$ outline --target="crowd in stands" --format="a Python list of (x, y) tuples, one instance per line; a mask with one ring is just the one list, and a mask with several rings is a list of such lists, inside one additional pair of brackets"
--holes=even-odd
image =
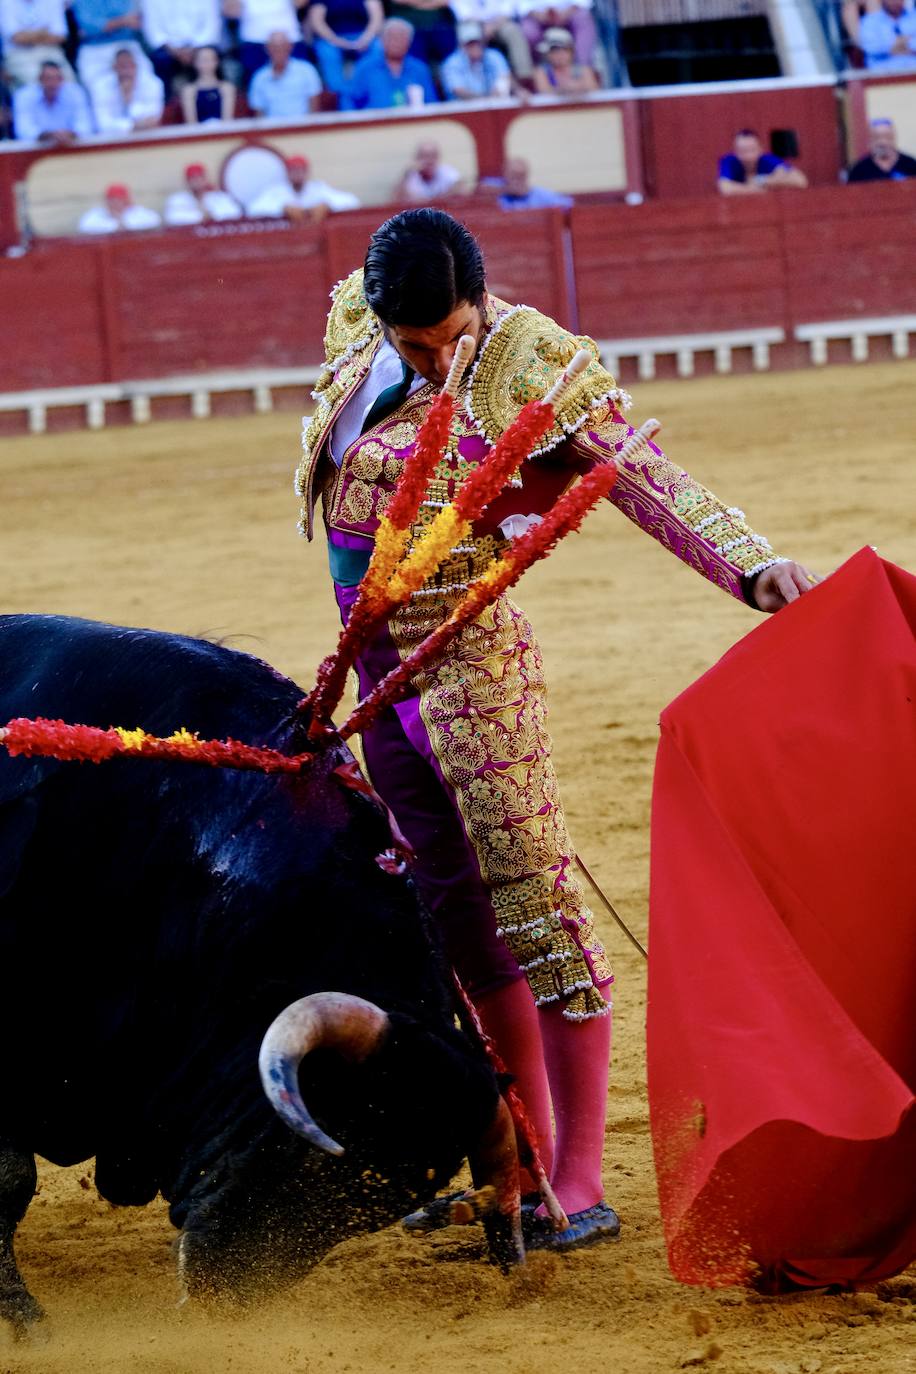
[(598, 89), (597, 36), (591, 0), (557, 3), (545, 8), (535, 0), (313, 0), (298, 7), (293, 0), (70, 0), (0, 0), (0, 83), (11, 98), (11, 134), (18, 139), (65, 144), (93, 133), (121, 137), (164, 123), (203, 123), (244, 115), (291, 120), (316, 111), (380, 109), (539, 92), (570, 95)]
[[(718, 186), (720, 194), (728, 196), (766, 193), (775, 191), (807, 188), (808, 180), (803, 171), (790, 160), (765, 150), (759, 134), (754, 129), (744, 128), (735, 133), (731, 151), (720, 157), (718, 169)], [(916, 159), (898, 150), (895, 124), (889, 118), (880, 117), (870, 120), (868, 128), (869, 148), (865, 155), (851, 164), (841, 176), (848, 183), (887, 180), (899, 181), (916, 176)]]
[[(219, 223), (243, 218), (283, 218), (292, 222), (319, 221), (331, 213), (360, 207), (356, 196), (312, 176), (309, 160), (300, 154), (286, 157), (281, 175), (255, 193), (244, 205), (226, 192), (213, 185), (203, 164), (190, 164), (184, 170), (184, 186), (168, 195), (162, 214), (134, 201), (130, 188), (121, 183), (108, 186), (100, 203), (86, 210), (78, 221), (78, 233), (101, 234), (154, 228)], [(572, 206), (571, 198), (531, 184), (529, 164), (522, 158), (508, 158), (501, 178), (485, 178), (475, 187), (466, 185), (459, 171), (443, 162), (437, 144), (425, 142), (418, 146), (415, 159), (393, 188), (393, 201), (403, 204), (427, 204), (472, 191), (493, 201), (503, 210)]]

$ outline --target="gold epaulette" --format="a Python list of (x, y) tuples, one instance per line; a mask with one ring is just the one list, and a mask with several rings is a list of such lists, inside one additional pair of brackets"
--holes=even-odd
[(602, 367), (596, 342), (586, 336), (574, 336), (548, 317), (527, 306), (509, 307), (491, 296), (491, 303), (499, 313), (475, 364), (470, 380), (468, 410), (480, 431), (493, 444), (528, 402), (542, 399), (577, 352), (584, 348), (591, 352), (593, 360), (572, 385), (561, 404), (556, 422), (534, 452), (542, 454), (557, 446), (584, 423), (592, 409), (608, 399), (625, 404), (629, 398), (617, 388), (613, 376)]
[(330, 378), (349, 357), (373, 341), (380, 330), (380, 322), (369, 306), (363, 288), (363, 268), (354, 271), (335, 286), (331, 294), (332, 304), (328, 317), (324, 339), (325, 357), (324, 371)]

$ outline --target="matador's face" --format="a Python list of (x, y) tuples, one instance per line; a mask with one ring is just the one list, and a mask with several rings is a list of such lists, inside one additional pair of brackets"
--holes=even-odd
[(422, 328), (405, 325), (386, 325), (386, 335), (403, 359), (426, 380), (440, 387), (444, 384), (459, 340), (464, 334), (471, 335), (478, 347), (485, 330), (485, 310), (487, 299), (485, 294), (479, 305), (473, 305), (466, 301), (459, 303), (451, 313), (438, 324)]

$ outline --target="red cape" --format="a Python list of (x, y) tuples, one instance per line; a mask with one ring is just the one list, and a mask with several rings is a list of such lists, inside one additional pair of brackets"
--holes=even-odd
[(758, 1279), (814, 1285), (869, 1282), (902, 1270), (916, 1256), (916, 580), (865, 548), (820, 586), (755, 629), (663, 712), (653, 796), (648, 1031), (650, 1111), (661, 1205), (671, 1270), (684, 1283), (723, 1284)]

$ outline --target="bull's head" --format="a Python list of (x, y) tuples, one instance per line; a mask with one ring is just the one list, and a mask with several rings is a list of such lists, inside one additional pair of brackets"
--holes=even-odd
[[(181, 1276), (190, 1294), (240, 1293), (294, 1279), (343, 1236), (395, 1220), (392, 1205), (409, 1210), (416, 1200), (423, 1201), (445, 1182), (464, 1152), (457, 1142), (458, 1129), (447, 1143), (444, 1163), (433, 1125), (429, 1078), (435, 1074), (456, 1120), (462, 1116), (461, 1093), (468, 1085), (454, 1079), (456, 1049), (406, 1017), (392, 1018), (376, 1005), (352, 994), (325, 992), (305, 996), (285, 1008), (270, 1026), (261, 1044), (259, 1067), (266, 1098), (289, 1130), (315, 1148), (303, 1157), (291, 1133), (278, 1156), (267, 1150), (262, 1163), (271, 1173), (288, 1175), (280, 1191), (265, 1188), (260, 1169), (246, 1169), (262, 1215), (244, 1239), (228, 1215), (226, 1195), (208, 1212), (218, 1224), (189, 1227), (180, 1240)], [(524, 1258), (519, 1223), (518, 1155), (511, 1115), (502, 1097), (467, 1147), (475, 1186), (493, 1200), (487, 1226), (492, 1258), (504, 1268)], [(363, 1142), (354, 1128), (361, 1104), (345, 1099), (341, 1119), (346, 1148), (318, 1124), (305, 1102), (299, 1083), (311, 1055), (327, 1069), (329, 1061), (354, 1066), (355, 1075), (376, 1087), (371, 1141)], [(418, 1081), (404, 1081), (404, 1070), (419, 1066)], [(395, 1116), (410, 1115), (408, 1130)], [(393, 1083), (398, 1088), (393, 1100), (386, 1091)], [(326, 1158), (342, 1159), (339, 1168)], [(419, 1061), (411, 1051), (421, 1046)]]

